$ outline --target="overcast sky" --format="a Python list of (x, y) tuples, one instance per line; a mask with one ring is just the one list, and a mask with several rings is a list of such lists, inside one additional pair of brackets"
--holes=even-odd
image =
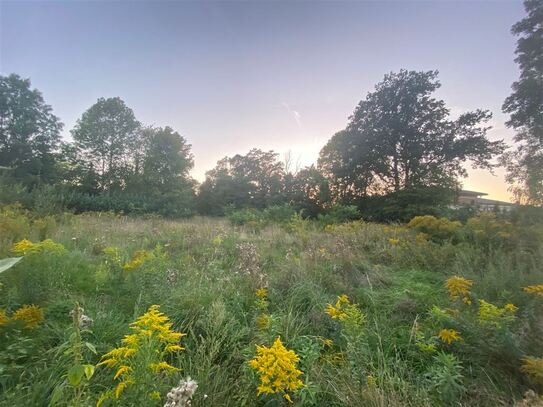
[[(31, 80), (64, 123), (66, 139), (80, 115), (100, 97), (120, 96), (143, 123), (174, 128), (192, 144), (196, 162), (193, 176), (199, 180), (223, 156), (246, 152), (253, 147), (276, 150), (282, 155), (289, 151), (304, 165), (316, 162), (319, 150), (334, 133), (344, 128), (357, 103), (389, 72), (403, 68), (417, 70), (439, 70), (442, 87), (438, 92), (455, 114), (477, 108), (490, 109), (494, 115), (491, 138), (511, 141), (512, 132), (503, 126), (507, 117), (500, 112), (501, 105), (518, 73), (514, 60), (515, 39), (510, 32), (511, 25), (524, 16), (522, 2), (512, 1), (485, 1), (263, 2), (91, 1), (0, 1), (0, 70), (2, 74), (16, 73)], [(488, 192), (495, 199), (509, 199), (501, 170), (494, 176), (484, 171), (471, 171), (464, 187)]]

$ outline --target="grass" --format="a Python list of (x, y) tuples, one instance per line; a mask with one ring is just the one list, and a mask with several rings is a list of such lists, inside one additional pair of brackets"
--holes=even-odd
[[(255, 355), (255, 345), (271, 345), (277, 336), (299, 356), (305, 387), (290, 394), (295, 406), (430, 406), (441, 405), (510, 406), (528, 390), (542, 391), (537, 377), (528, 377), (520, 370), (522, 356), (542, 357), (543, 302), (540, 297), (523, 293), (522, 287), (543, 283), (541, 230), (536, 227), (515, 229), (498, 240), (489, 232), (473, 234), (466, 224), (449, 236), (421, 239), (416, 229), (400, 225), (385, 225), (357, 222), (326, 227), (316, 222), (268, 223), (265, 227), (235, 226), (223, 219), (201, 218), (173, 221), (156, 218), (130, 218), (106, 214), (68, 215), (42, 220), (26, 212), (6, 211), (0, 221), (6, 225), (0, 239), (0, 258), (9, 257), (13, 242), (25, 238), (37, 242), (47, 238), (63, 245), (67, 251), (60, 253), (45, 251), (26, 255), (18, 265), (0, 275), (0, 307), (9, 315), (26, 303), (43, 307), (45, 320), (33, 330), (11, 323), (0, 326), (0, 406), (49, 406), (55, 388), (66, 382), (70, 361), (62, 352), (71, 335), (69, 314), (76, 301), (94, 321), (90, 331), (83, 331), (83, 340), (94, 344), (97, 352), (84, 351), (85, 362), (96, 366), (102, 355), (119, 345), (130, 324), (154, 303), (172, 320), (174, 330), (188, 334), (181, 341), (186, 350), (168, 358), (168, 363), (182, 370), (174, 375), (156, 374), (156, 385), (161, 389), (160, 400), (136, 400), (140, 405), (163, 406), (168, 389), (189, 375), (199, 383), (192, 406), (266, 406), (290, 404), (282, 396), (257, 395), (258, 377), (247, 364)], [(344, 293), (364, 313), (364, 323), (350, 330), (347, 322), (331, 319), (324, 310)], [(477, 320), (478, 298), (500, 306), (510, 302), (519, 308), (512, 320), (500, 320), (492, 330)], [(84, 397), (76, 405), (94, 405), (101, 394), (116, 385), (111, 371), (99, 366), (84, 388)], [(443, 284), (455, 274), (473, 280), (472, 306), (451, 301)], [(442, 328), (458, 329), (463, 339), (448, 346), (436, 337)], [(123, 269), (143, 249), (150, 257), (129, 271)], [(127, 395), (102, 404), (133, 406)], [(259, 303), (254, 291), (262, 287), (269, 289), (265, 304)], [(68, 390), (56, 405), (75, 405)], [(260, 314), (269, 316), (268, 324), (263, 330), (256, 325)], [(434, 351), (421, 351), (421, 342), (434, 346)], [(325, 339), (333, 339), (332, 346), (324, 344)]]

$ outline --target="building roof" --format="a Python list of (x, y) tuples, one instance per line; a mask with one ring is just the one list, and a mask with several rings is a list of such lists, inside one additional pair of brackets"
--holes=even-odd
[(472, 196), (476, 197), (480, 196), (484, 196), (488, 195), (487, 193), (474, 191), (466, 190), (460, 190), (459, 193), (459, 195), (464, 196)]

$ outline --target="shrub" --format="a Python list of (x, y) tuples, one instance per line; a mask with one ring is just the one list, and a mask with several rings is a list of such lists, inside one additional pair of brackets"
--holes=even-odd
[(454, 240), (459, 237), (459, 233), (462, 227), (461, 223), (457, 221), (451, 221), (445, 218), (439, 218), (429, 215), (423, 216), (416, 216), (408, 223), (407, 227), (413, 229), (419, 232), (426, 233), (432, 240), (440, 242), (446, 240)]

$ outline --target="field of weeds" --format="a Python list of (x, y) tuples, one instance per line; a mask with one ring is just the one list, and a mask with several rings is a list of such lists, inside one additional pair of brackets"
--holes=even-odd
[(537, 405), (543, 384), (543, 231), (541, 227), (511, 224), (486, 214), (462, 223), (428, 217), (415, 218), (407, 225), (385, 225), (357, 222), (327, 225), (297, 218), (279, 223), (233, 225), (225, 219), (197, 218), (181, 221), (121, 217), (108, 214), (40, 216), (9, 206), (0, 212), (0, 258), (23, 258), (0, 275), (0, 406), (290, 406), (486, 406)]

